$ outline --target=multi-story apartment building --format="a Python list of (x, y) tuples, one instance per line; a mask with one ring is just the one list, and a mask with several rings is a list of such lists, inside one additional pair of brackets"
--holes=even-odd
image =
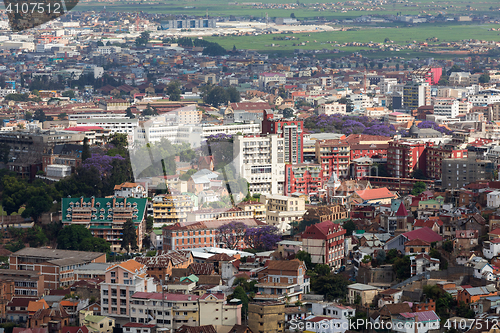
[(144, 237), (145, 229), (145, 215), (147, 199), (143, 198), (96, 198), (93, 197), (89, 198), (62, 198), (62, 222), (64, 227), (73, 224), (82, 225), (89, 229), (94, 237), (102, 238), (111, 243), (111, 251), (119, 252), (121, 247), (123, 224), (129, 219), (133, 220), (137, 233), (137, 246), (142, 249), (142, 241)]
[(324, 264), (328, 265), (334, 269), (340, 268), (343, 264), (344, 256), (344, 239), (346, 231), (343, 227), (330, 221), (323, 221), (323, 222), (308, 226), (302, 234), (303, 250), (311, 254), (311, 262), (317, 264)]
[[(266, 263), (266, 267), (258, 273), (258, 284), (256, 285), (259, 290), (259, 295), (256, 295), (255, 300), (260, 300), (260, 301), (276, 299), (275, 295), (281, 295), (284, 301), (286, 297), (290, 297), (290, 302), (294, 302), (302, 299), (302, 295), (307, 294), (310, 290), (310, 279), (306, 274), (307, 269), (304, 263), (296, 258), (292, 260), (271, 260)], [(273, 295), (270, 299), (269, 295)]]
[(425, 173), (427, 177), (431, 179), (440, 180), (442, 175), (441, 168), (443, 159), (448, 158), (456, 158), (460, 159), (466, 157), (467, 157), (467, 149), (463, 149), (449, 145), (440, 146), (436, 146), (428, 145), (425, 155), (426, 161), (426, 168)]
[(23, 271), (7, 269), (2, 269), (0, 272), (0, 283), (12, 281), (13, 285), (13, 295), (21, 297), (25, 296), (29, 297), (33, 297), (42, 296), (44, 293), (44, 276), (38, 271)]
[[(243, 219), (249, 219), (256, 218), (253, 210), (249, 209), (245, 209), (241, 207), (228, 208), (230, 209), (224, 208), (215, 209), (211, 208), (207, 208), (190, 212), (187, 215), (187, 220), (190, 222), (196, 222), (213, 220), (224, 221), (229, 221)], [(260, 214), (263, 214), (265, 219), (265, 206), (264, 210), (260, 209)], [(239, 204), (245, 204), (243, 201), (242, 203)]]
[(196, 105), (189, 105), (174, 110), (173, 112), (175, 113), (176, 119), (176, 123), (179, 124), (184, 124), (193, 125), (198, 124), (201, 122), (202, 114), (201, 110), (198, 110)]
[[(74, 270), (79, 267), (94, 262), (106, 263), (106, 257), (105, 253), (75, 251), (38, 248), (24, 248), (10, 255), (9, 260), (9, 268), (12, 270), (21, 271), (21, 275), (26, 271), (32, 271), (39, 272), (43, 277), (44, 290), (51, 290), (70, 285), (76, 281)], [(33, 290), (34, 286), (30, 285), (29, 289)], [(36, 287), (38, 293), (39, 288), (38, 283)]]
[(190, 196), (186, 195), (158, 195), (153, 198), (153, 215), (155, 224), (161, 224), (170, 225), (181, 222), (187, 222), (188, 213), (193, 212), (194, 204)]
[(499, 101), (492, 104), (488, 106), (487, 120), (491, 122), (496, 122), (500, 121), (500, 99)]
[(266, 301), (262, 302), (248, 303), (248, 326), (252, 332), (267, 333), (281, 333), (285, 332), (285, 303), (280, 301)]
[(471, 157), (465, 158), (447, 158), (442, 160), (442, 189), (459, 189), (473, 182), (481, 180), (492, 180), (495, 168), (494, 163), (488, 160), (482, 160)]
[(171, 225), (163, 228), (163, 249), (166, 251), (193, 248), (208, 247), (212, 247), (216, 246), (216, 230), (208, 227), (201, 222), (181, 226), (180, 224), (175, 225)]
[(199, 306), (199, 325), (201, 326), (205, 325), (224, 326), (228, 326), (241, 325), (241, 310), (242, 304), (236, 300), (232, 301), (228, 301), (223, 293), (215, 293), (207, 292), (199, 298), (198, 302)]
[[(171, 225), (163, 228), (163, 250), (167, 251), (209, 247), (223, 247), (225, 246), (224, 242), (219, 243), (219, 239), (218, 228), (224, 225), (232, 222), (245, 224), (247, 228), (261, 227), (268, 224), (255, 219), (232, 219), (234, 220), (220, 221), (216, 220), (182, 224)], [(244, 239), (240, 239), (235, 248), (242, 249), (246, 248), (244, 241)]]
[(307, 195), (318, 195), (318, 191), (323, 188), (323, 171), (320, 164), (285, 164), (285, 174), (284, 195), (286, 196), (296, 192)]
[(459, 104), (460, 104), (458, 100), (453, 98), (437, 98), (433, 99), (433, 106), (434, 114), (437, 115), (441, 116), (445, 116), (449, 118), (456, 118), (459, 114)]
[(495, 104), (500, 102), (500, 93), (496, 90), (483, 90), (481, 91), (480, 91), (476, 94), (468, 96), (468, 100), (472, 103), (472, 106), (487, 106), (491, 104)]
[(403, 101), (405, 109), (415, 109), (421, 106), (431, 104), (431, 98), (430, 100), (431, 93), (429, 84), (420, 80), (415, 80), (407, 82), (403, 89)]
[(156, 324), (158, 328), (167, 328), (173, 331), (179, 329), (182, 325), (195, 326), (199, 326), (199, 306), (198, 304), (199, 296), (195, 295), (187, 294), (148, 292), (137, 292), (130, 297), (130, 321), (133, 323), (141, 323)]
[(424, 143), (399, 141), (391, 141), (387, 151), (387, 168), (392, 177), (407, 178), (412, 178), (412, 174), (415, 169), (426, 170), (425, 165), (425, 154), (426, 144)]
[(294, 164), (303, 162), (303, 120), (274, 119), (274, 114), (268, 113), (264, 110), (263, 114), (262, 129), (262, 134), (277, 134), (284, 139), (284, 159), (286, 163)]
[(323, 181), (326, 182), (331, 178), (334, 172), (339, 178), (347, 178), (349, 173), (350, 153), (350, 148), (348, 142), (337, 140), (317, 140), (315, 146), (315, 154), (317, 162), (320, 164), (323, 172)]
[(284, 174), (285, 162), (285, 140), (277, 134), (271, 134), (264, 136), (243, 136), (239, 135), (234, 138), (233, 148), (234, 164), (238, 177), (246, 179), (249, 184), (249, 190), (250, 194), (260, 193), (263, 194), (272, 194), (283, 193)]
[(259, 220), (265, 220), (266, 216), (266, 206), (265, 204), (260, 202), (261, 201), (243, 201), (237, 204), (237, 208), (239, 208), (244, 212), (246, 213), (251, 212), (251, 216), (256, 219)]
[(120, 118), (105, 118), (99, 119), (85, 118), (75, 120), (78, 126), (98, 126), (109, 132), (111, 134), (119, 133), (127, 135), (128, 142), (132, 144), (134, 137), (134, 132), (138, 125), (138, 119)]
[(131, 317), (131, 305), (132, 295), (139, 292), (150, 292), (156, 290), (152, 277), (148, 277), (146, 271), (146, 266), (132, 259), (127, 261), (108, 267), (105, 274), (105, 281), (100, 285), (101, 289), (101, 315), (108, 316), (115, 318), (127, 318)]
[(285, 234), (289, 234), (291, 229), (291, 223), (300, 220), (305, 213), (305, 201), (304, 197), (293, 197), (278, 195), (261, 195), (260, 198), (261, 203), (266, 203), (266, 220), (267, 224), (277, 227), (279, 231)]

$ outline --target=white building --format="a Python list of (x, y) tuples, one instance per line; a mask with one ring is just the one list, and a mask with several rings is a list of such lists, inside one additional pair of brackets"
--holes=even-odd
[(260, 73), (259, 76), (258, 83), (260, 88), (267, 88), (269, 83), (274, 83), (278, 85), (281, 85), (286, 83), (286, 74), (280, 73)]
[(239, 177), (245, 178), (249, 184), (249, 190), (250, 194), (258, 193), (265, 194), (276, 194), (283, 193), (284, 187), (284, 172), (285, 168), (284, 149), (284, 139), (275, 134), (264, 136), (243, 136), (239, 135), (234, 138), (233, 146), (234, 166)]
[(499, 255), (500, 253), (500, 238), (496, 238), (496, 239), (489, 241), (487, 241), (483, 242), (483, 254), (487, 259), (491, 259)]
[(437, 98), (432, 102), (434, 102), (433, 106), (434, 114), (435, 115), (445, 116), (450, 118), (454, 118), (458, 116), (460, 108), (459, 109), (460, 104), (458, 100), (451, 98)]
[(469, 102), (471, 102), (472, 106), (484, 106), (495, 103), (500, 102), (500, 90), (496, 90), (490, 89), (491, 90), (487, 90), (481, 91), (476, 94), (472, 95), (468, 97)]
[(398, 84), (397, 79), (395, 78), (382, 78), (379, 82), (378, 86), (380, 87), (380, 93), (382, 94), (386, 94), (393, 91), (394, 86)]
[(338, 319), (349, 319), (349, 317), (354, 317), (356, 312), (355, 308), (338, 304), (332, 303), (326, 303), (320, 302), (322, 303), (312, 303), (311, 311), (313, 315), (320, 316), (326, 316)]
[(151, 245), (151, 247), (155, 249), (156, 250), (163, 250), (163, 234), (161, 229), (153, 229), (150, 235)]
[(424, 272), (431, 271), (438, 271), (439, 269), (439, 263), (440, 263), (439, 259), (433, 258), (432, 258), (428, 255), (423, 253), (416, 256), (412, 256), (410, 257), (411, 265), (411, 276), (415, 275), (420, 274)]
[(47, 177), (50, 177), (63, 178), (71, 175), (71, 166), (67, 165), (51, 164), (53, 165), (48, 165), (46, 168), (46, 173)]
[(336, 103), (324, 104), (323, 104), (319, 106), (317, 111), (318, 115), (325, 114), (325, 115), (340, 114), (346, 114), (346, 105), (335, 102)]
[(497, 208), (500, 207), (500, 190), (496, 190), (487, 194), (487, 207)]
[(133, 198), (143, 198), (147, 197), (147, 191), (145, 187), (141, 184), (137, 183), (126, 182), (124, 183), (119, 185), (115, 185), (114, 189), (115, 195), (116, 197)]
[(138, 125), (138, 119), (134, 119), (124, 118), (120, 119), (116, 118), (112, 118), (106, 119), (107, 118), (100, 119), (85, 118), (81, 119), (76, 119), (76, 126), (98, 126), (110, 131), (110, 134), (120, 133), (123, 134), (127, 134), (127, 138), (129, 143), (133, 142), (134, 138), (134, 132)]

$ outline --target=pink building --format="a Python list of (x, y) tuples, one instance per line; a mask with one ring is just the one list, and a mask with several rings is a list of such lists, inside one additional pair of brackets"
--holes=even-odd
[(155, 287), (152, 277), (148, 277), (146, 272), (147, 268), (145, 265), (139, 263), (132, 259), (127, 261), (108, 267), (105, 273), (105, 281), (101, 285), (101, 302), (102, 310), (101, 312), (103, 316), (109, 316), (115, 318), (129, 318), (130, 298), (135, 292), (147, 292), (155, 291)]

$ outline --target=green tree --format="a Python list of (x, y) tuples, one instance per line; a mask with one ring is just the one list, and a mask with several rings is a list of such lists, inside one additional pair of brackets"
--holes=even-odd
[(204, 102), (211, 105), (216, 108), (227, 103), (229, 100), (229, 95), (227, 91), (223, 88), (219, 86), (216, 86), (211, 88), (209, 92), (205, 95), (204, 96)]
[(149, 32), (142, 32), (139, 37), (136, 38), (135, 42), (136, 46), (145, 46), (148, 42), (150, 38), (150, 36)]
[(128, 145), (128, 143), (127, 134), (121, 133), (115, 133), (111, 135), (110, 135), (108, 139), (108, 143), (113, 145), (115, 147), (121, 149), (126, 149)]
[(73, 225), (75, 224), (64, 227), (60, 232), (57, 238), (57, 246), (59, 249), (72, 250), (79, 250), (82, 243), (86, 238), (91, 238), (93, 237), (90, 231), (85, 227), (81, 225)]
[(228, 93), (229, 101), (232, 103), (236, 103), (240, 102), (241, 98), (239, 91), (234, 87), (230, 87), (226, 89), (227, 95)]
[(411, 192), (412, 195), (416, 196), (420, 194), (426, 190), (426, 184), (423, 182), (419, 181), (419, 182), (414, 183), (413, 188)]
[(397, 278), (403, 280), (408, 278), (411, 277), (411, 270), (410, 272), (411, 265), (410, 258), (409, 256), (405, 256), (401, 258), (397, 258), (394, 262), (393, 267), (393, 269), (396, 274)]
[(36, 110), (34, 114), (33, 119), (38, 120), (41, 122), (43, 122), (47, 120), (47, 118), (43, 110), (43, 109), (40, 108)]
[(166, 92), (169, 97), (169, 100), (172, 101), (180, 101), (182, 92), (180, 88), (182, 86), (181, 85), (179, 81), (173, 81), (169, 83), (167, 87)]
[(314, 272), (319, 276), (325, 276), (330, 274), (331, 270), (330, 266), (329, 266), (325, 264), (317, 264), (314, 269)]
[(490, 82), (490, 78), (489, 74), (485, 73), (484, 73), (479, 77), (478, 82), (484, 84), (484, 83), (488, 83)]
[(126, 110), (126, 117), (128, 117), (130, 119), (134, 119), (135, 117), (135, 116), (132, 111), (130, 107), (129, 106)]
[(61, 113), (57, 116), (59, 120), (63, 120), (67, 117), (67, 113), (63, 112)]
[(250, 300), (247, 294), (242, 286), (237, 286), (234, 290), (232, 294), (228, 296), (228, 300), (234, 299), (238, 299), (242, 302), (241, 315), (242, 318), (247, 318), (248, 312), (248, 305)]
[(24, 116), (25, 120), (31, 120), (33, 117), (32, 113), (28, 111), (25, 111)]
[(191, 169), (189, 170), (180, 176), (179, 179), (184, 181), (188, 181), (192, 175), (196, 173), (199, 170), (193, 169)]
[(438, 82), (438, 86), (439, 85), (445, 86), (449, 84), (449, 77), (445, 75), (442, 75), (439, 80)]
[(303, 261), (306, 266), (307, 269), (311, 269), (312, 267), (311, 255), (308, 252), (304, 251), (301, 250), (296, 253), (295, 258), (300, 260)]
[(86, 159), (91, 157), (91, 154), (89, 145), (89, 141), (87, 137), (84, 138), (84, 139), (82, 151), (82, 162), (86, 160)]
[(142, 115), (143, 116), (157, 116), (158, 114), (157, 110), (148, 103), (147, 107), (143, 110)]
[(94, 237), (88, 237), (83, 240), (80, 245), (79, 248), (80, 251), (97, 252), (101, 252), (106, 253), (110, 252), (110, 245), (112, 245), (102, 238)]
[(457, 65), (453, 65), (447, 72), (448, 77), (451, 73), (456, 72), (463, 72), (463, 70)]
[(290, 118), (294, 117), (294, 113), (293, 109), (289, 108), (285, 108), (283, 111), (283, 118)]
[(123, 231), (121, 248), (126, 250), (128, 253), (132, 248), (132, 250), (136, 250), (138, 248), (137, 243), (137, 235), (135, 226), (132, 220), (131, 219), (127, 219), (123, 226)]
[(333, 274), (335, 275), (328, 274), (330, 275), (319, 276), (311, 278), (311, 289), (315, 294), (324, 295), (327, 301), (332, 301), (341, 298), (345, 298), (347, 294), (347, 288), (349, 281), (341, 274)]
[(30, 247), (39, 247), (44, 245), (48, 243), (48, 239), (41, 227), (37, 225), (35, 225), (35, 226), (27, 231), (26, 241), (29, 243)]
[(382, 249), (377, 251), (377, 256), (376, 258), (377, 262), (379, 265), (384, 263), (386, 259), (386, 254), (385, 250)]
[(64, 91), (62, 94), (63, 97), (69, 97), (71, 99), (75, 98), (75, 92), (72, 90), (66, 90), (68, 91)]
[(27, 190), (27, 197), (26, 207), (22, 214), (23, 218), (29, 217), (33, 218), (34, 222), (37, 223), (39, 218), (43, 213), (48, 212), (51, 208), (53, 204), (53, 199), (46, 193), (44, 188), (30, 186)]
[(154, 223), (154, 219), (153, 216), (148, 215), (146, 219), (146, 230), (147, 232), (151, 232), (153, 228)]
[(356, 229), (356, 225), (355, 224), (352, 220), (349, 220), (345, 222), (344, 223), (342, 226), (346, 231), (346, 236), (351, 236)]

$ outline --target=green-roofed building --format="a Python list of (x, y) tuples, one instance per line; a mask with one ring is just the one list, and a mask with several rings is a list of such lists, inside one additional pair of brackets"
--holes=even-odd
[(111, 251), (118, 252), (121, 248), (123, 224), (129, 219), (133, 221), (137, 231), (137, 245), (142, 249), (142, 241), (144, 237), (145, 229), (145, 215), (147, 200), (146, 198), (120, 198), (116, 197), (104, 198), (85, 198), (82, 197), (78, 198), (62, 198), (62, 220), (63, 226), (75, 224), (82, 225), (89, 229), (94, 237), (103, 238), (111, 244)]
[(192, 274), (186, 277), (182, 277), (180, 278), (180, 282), (182, 282), (187, 279), (187, 280), (191, 280), (189, 281), (197, 283), (199, 280), (199, 279), (196, 275)]

